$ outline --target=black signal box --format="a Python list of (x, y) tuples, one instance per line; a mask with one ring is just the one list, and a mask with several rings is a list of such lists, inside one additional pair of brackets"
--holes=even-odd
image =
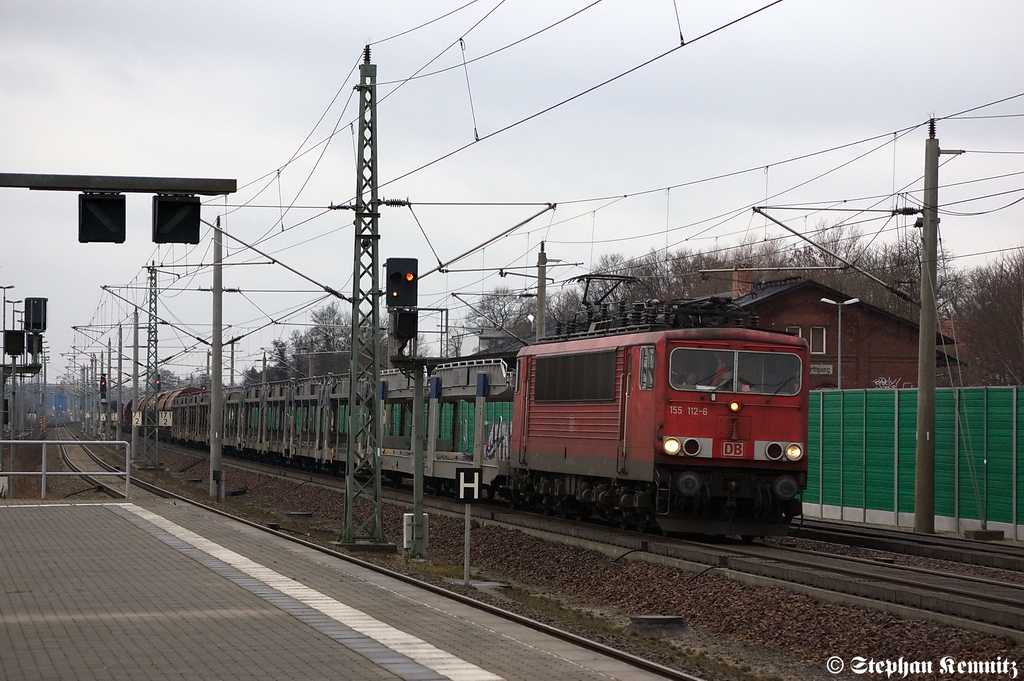
[(25, 351), (25, 332), (20, 330), (6, 330), (4, 333), (4, 350), (6, 355), (14, 357), (21, 356)]
[(414, 340), (418, 332), (418, 312), (415, 310), (397, 310), (393, 313), (392, 322), (391, 335), (397, 340), (403, 341)]
[(157, 243), (179, 243), (198, 244), (200, 239), (200, 197), (185, 195), (155, 195), (153, 201), (152, 242)]
[(24, 331), (39, 332), (46, 331), (47, 325), (47, 298), (25, 298)]
[(386, 306), (391, 307), (416, 307), (418, 303), (418, 260), (414, 258), (390, 258), (385, 262), (386, 276)]
[(43, 336), (39, 333), (26, 333), (26, 351), (35, 358), (43, 352)]
[(124, 194), (110, 193), (85, 193), (79, 195), (79, 242), (85, 243), (92, 242), (121, 243), (125, 242), (126, 226), (126, 202)]

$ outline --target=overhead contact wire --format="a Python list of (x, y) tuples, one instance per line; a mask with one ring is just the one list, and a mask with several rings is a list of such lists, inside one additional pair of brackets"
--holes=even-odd
[(532, 114), (483, 136), (473, 142), (466, 144), (414, 169), (400, 175), (379, 185), (379, 189), (423, 170), (455, 155), (476, 144), (506, 132), (603, 87), (637, 71), (703, 39), (711, 36), (736, 24), (752, 17), (782, 2), (784, 0), (774, 0), (773, 2), (718, 27), (696, 38), (685, 45), (678, 45), (646, 61), (604, 81)]

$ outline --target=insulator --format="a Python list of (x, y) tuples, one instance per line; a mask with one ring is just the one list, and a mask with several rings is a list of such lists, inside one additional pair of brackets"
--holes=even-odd
[(370, 45), (366, 45), (364, 49), (364, 63), (369, 64), (371, 59), (371, 49)]

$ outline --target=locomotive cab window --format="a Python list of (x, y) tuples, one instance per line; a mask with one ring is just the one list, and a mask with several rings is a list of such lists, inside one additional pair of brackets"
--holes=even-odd
[(801, 381), (801, 360), (797, 355), (785, 353), (738, 352), (738, 391), (772, 395), (794, 395), (799, 392)]
[(670, 385), (677, 390), (711, 390), (731, 391), (734, 372), (735, 352), (728, 350), (717, 350), (686, 348), (675, 348), (670, 354)]
[(789, 353), (777, 353), (716, 350), (687, 348), (675, 348), (670, 355), (670, 384), (675, 390), (733, 392), (775, 395), (796, 395), (800, 390), (802, 367), (800, 357)]

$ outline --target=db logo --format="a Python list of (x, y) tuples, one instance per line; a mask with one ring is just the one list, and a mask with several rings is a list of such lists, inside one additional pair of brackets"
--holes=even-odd
[(727, 457), (742, 458), (744, 455), (744, 442), (740, 441), (724, 441), (722, 444), (722, 456)]

